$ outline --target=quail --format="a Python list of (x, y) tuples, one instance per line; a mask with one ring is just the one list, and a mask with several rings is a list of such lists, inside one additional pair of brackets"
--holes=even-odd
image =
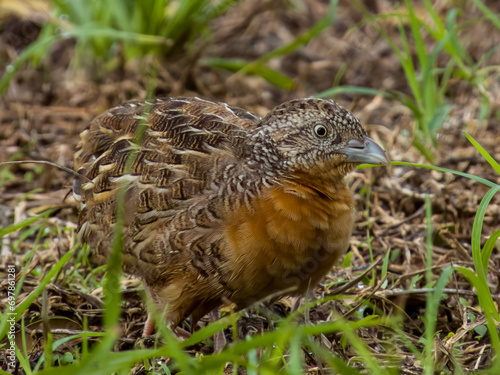
[[(105, 263), (112, 245), (117, 214), (118, 192), (123, 189), (125, 197), (123, 239), (123, 267), (125, 272), (141, 278), (148, 296), (160, 312), (164, 312), (169, 326), (174, 327), (190, 315), (193, 322), (230, 300), (238, 311), (270, 295), (302, 295), (319, 282), (348, 247), (354, 222), (354, 202), (344, 177), (361, 163), (386, 165), (390, 162), (383, 149), (369, 137), (355, 116), (332, 100), (307, 98), (288, 101), (274, 108), (263, 118), (226, 103), (197, 98), (174, 97), (130, 102), (108, 110), (94, 119), (83, 133), (75, 155), (75, 168), (82, 177), (74, 179), (74, 195), (80, 206), (78, 236), (91, 247), (95, 263)], [(154, 328), (151, 313), (144, 329), (144, 335), (152, 334)]]

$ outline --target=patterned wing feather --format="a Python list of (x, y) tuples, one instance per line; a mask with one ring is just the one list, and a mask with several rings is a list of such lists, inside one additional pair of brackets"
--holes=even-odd
[[(93, 120), (89, 128), (81, 134), (81, 139), (75, 158), (75, 169), (93, 182), (77, 178), (74, 182), (74, 194), (81, 207), (79, 236), (96, 252), (94, 259), (99, 264), (105, 261), (113, 236), (113, 227), (116, 220), (116, 209), (117, 193), (120, 186), (124, 186), (126, 190), (125, 208), (126, 238), (130, 243), (125, 243), (124, 256), (125, 268), (134, 273), (145, 273), (132, 268), (138, 268), (136, 256), (147, 263), (158, 262), (158, 246), (163, 253), (176, 252), (177, 248), (184, 248), (186, 243), (175, 244), (175, 240), (155, 246), (142, 244), (156, 230), (168, 227), (170, 221), (178, 228), (193, 220), (201, 227), (209, 224), (210, 219), (202, 212), (193, 218), (189, 217), (188, 210), (201, 200), (224, 165), (234, 161), (249, 129), (254, 128), (261, 119), (240, 108), (234, 108), (222, 103), (194, 98), (165, 98), (147, 102), (132, 102), (110, 109)], [(132, 256), (127, 268), (127, 255)]]

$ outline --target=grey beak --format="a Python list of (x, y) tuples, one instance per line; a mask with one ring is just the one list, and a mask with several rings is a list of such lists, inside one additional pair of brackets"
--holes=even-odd
[(350, 140), (345, 147), (337, 151), (344, 154), (348, 156), (346, 160), (348, 162), (372, 164), (379, 165), (388, 165), (390, 161), (385, 152), (377, 143), (367, 136), (363, 136), (363, 141), (355, 140)]

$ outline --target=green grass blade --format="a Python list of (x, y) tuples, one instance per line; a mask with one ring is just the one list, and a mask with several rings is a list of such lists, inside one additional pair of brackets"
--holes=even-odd
[(196, 344), (206, 339), (212, 337), (216, 333), (228, 327), (232, 324), (232, 319), (239, 318), (243, 313), (237, 313), (232, 317), (225, 317), (214, 322), (196, 331), (188, 338), (180, 343), (181, 346), (185, 348)]
[(435, 137), (434, 135), (437, 129), (441, 127), (446, 117), (448, 116), (451, 106), (443, 104), (444, 96), (440, 96), (438, 71), (436, 68), (438, 56), (447, 40), (447, 37), (443, 37), (435, 46), (424, 64), (420, 64), (421, 68), (420, 83), (425, 111), (423, 113), (423, 120), (420, 125), (423, 132), (427, 139), (432, 139), (435, 147)]
[(284, 46), (278, 48), (264, 55), (254, 62), (263, 64), (267, 62), (276, 57), (283, 56), (288, 54), (294, 51), (301, 46), (306, 44), (314, 38), (321, 34), (326, 28), (331, 26), (335, 18), (337, 8), (338, 0), (330, 0), (330, 6), (327, 15), (322, 18), (314, 25), (308, 30), (299, 36), (294, 40), (288, 44)]
[[(247, 355), (249, 358), (248, 362), (243, 356), (233, 354), (223, 350), (223, 352), (216, 354), (203, 357), (200, 361), (200, 369), (198, 373), (211, 374), (215, 374), (228, 373), (223, 371), (225, 364), (229, 362), (233, 364), (233, 366), (240, 367), (246, 367), (248, 375), (253, 374), (259, 374), (257, 367), (249, 362), (253, 362), (253, 354), (251, 350)], [(193, 375), (197, 373), (192, 372)]]
[(472, 238), (471, 242), (472, 248), (472, 254), (475, 268), (479, 278), (483, 282), (487, 284), (487, 267), (484, 267), (483, 259), (482, 259), (480, 246), (481, 242), (481, 235), (483, 224), (484, 217), (487, 208), (491, 200), (496, 193), (500, 190), (500, 186), (496, 186), (491, 188), (485, 195), (482, 199), (478, 207), (476, 215), (474, 221), (472, 231)]
[(496, 15), (480, 0), (472, 0), (473, 2), (476, 6), (485, 16), (488, 19), (500, 30), (500, 18)]
[(175, 41), (179, 40), (182, 35), (185, 34), (188, 28), (195, 24), (195, 16), (198, 14), (202, 14), (207, 5), (207, 0), (185, 0), (180, 2), (178, 7), (173, 15), (169, 18), (164, 31), (164, 36), (168, 39)]
[[(103, 22), (103, 24), (108, 25), (116, 25), (117, 28), (121, 30), (138, 30), (134, 27), (138, 25), (130, 22), (133, 16), (135, 9), (127, 6), (126, 2), (122, 0), (107, 0), (108, 5), (106, 8), (105, 6), (106, 12), (102, 15), (107, 14), (108, 16), (108, 20)], [(140, 3), (150, 3), (146, 0), (144, 0)], [(137, 7), (141, 6), (138, 3)]]
[(437, 95), (438, 97), (443, 98), (445, 97), (447, 89), (449, 88), (448, 83), (453, 73), (454, 68), (455, 64), (451, 59), (445, 68), (442, 74), (441, 79), (439, 91)]
[[(424, 365), (425, 373), (429, 375), (434, 374), (434, 363), (435, 359), (433, 355), (434, 345), (434, 339), (436, 324), (438, 316), (438, 312), (441, 302), (443, 291), (453, 271), (453, 268), (449, 267), (444, 269), (435, 287), (433, 292), (429, 292), (427, 295), (425, 315), (426, 326), (425, 331), (425, 354)], [(431, 246), (431, 252), (432, 250), (432, 244)]]
[(374, 96), (379, 95), (383, 95), (384, 97), (393, 98), (393, 94), (380, 90), (366, 87), (352, 86), (337, 86), (330, 89), (324, 91), (313, 96), (319, 98), (332, 97), (342, 93), (350, 93), (364, 95), (372, 95)]
[(444, 35), (444, 31), (445, 29), (440, 17), (438, 13), (435, 8), (435, 5), (433, 4), (431, 0), (424, 0), (425, 7), (426, 9), (429, 13), (430, 14), (435, 26), (437, 27), (437, 32), (442, 36)]
[[(374, 357), (370, 349), (359, 337), (354, 330), (357, 329), (357, 324), (353, 324), (349, 322), (344, 321), (342, 331), (344, 336), (352, 346), (357, 354), (366, 366), (370, 371), (372, 373), (376, 375), (387, 375), (386, 369), (384, 369)], [(378, 320), (374, 317), (368, 320), (374, 322)], [(352, 322), (355, 323), (359, 323), (368, 319), (365, 318), (358, 322)]]
[(447, 172), (474, 180), (492, 188), (496, 187), (500, 187), (500, 185), (498, 185), (493, 182), (477, 176), (470, 174), (446, 168), (423, 164), (403, 162), (396, 161), (392, 161), (390, 164), (394, 166), (409, 166), (419, 168), (429, 169), (438, 171), (443, 172)]
[(256, 65), (252, 67), (250, 72), (254, 74), (263, 78), (270, 83), (287, 90), (291, 90), (295, 86), (294, 82), (291, 78), (284, 74), (278, 72), (274, 70), (263, 65)]
[(171, 41), (169, 39), (162, 36), (149, 35), (140, 33), (119, 30), (107, 27), (101, 27), (94, 25), (85, 25), (65, 32), (61, 34), (62, 37), (67, 38), (85, 39), (93, 37), (98, 37), (101, 39), (109, 39), (109, 41), (128, 41), (143, 45), (171, 45)]
[(118, 323), (121, 312), (121, 302), (122, 296), (120, 286), (122, 264), (123, 236), (126, 186), (120, 186), (117, 196), (116, 213), (116, 222), (114, 226), (114, 235), (113, 246), (110, 252), (109, 259), (107, 263), (106, 276), (103, 287), (104, 297), (104, 326), (107, 332), (116, 337), (117, 332), (116, 327)]
[(452, 106), (451, 104), (441, 104), (435, 108), (433, 116), (429, 120), (427, 128), (429, 134), (435, 134), (442, 126), (445, 121), (448, 117)]
[(302, 351), (302, 331), (303, 327), (299, 326), (295, 331), (293, 336), (290, 341), (290, 349), (289, 360), (287, 366), (288, 374), (293, 375), (299, 375), (304, 374), (304, 369), (303, 362), (301, 357)]
[(81, 25), (92, 21), (92, 16), (91, 12), (93, 7), (86, 5), (84, 0), (74, 0), (70, 1), (64, 0), (52, 0), (55, 9), (58, 16), (62, 15), (66, 15), (75, 25)]
[(456, 266), (455, 269), (464, 275), (477, 291), (478, 295), (479, 303), (487, 320), (487, 325), (491, 342), (496, 354), (496, 365), (500, 365), (500, 339), (495, 321), (500, 321), (499, 315), (492, 298), (488, 285), (483, 282), (472, 270), (464, 267)]
[(199, 364), (198, 362), (183, 350), (182, 345), (178, 340), (170, 329), (164, 324), (159, 326), (159, 330), (163, 337), (165, 341), (165, 346), (169, 348), (170, 356), (174, 361), (179, 370), (184, 373), (196, 373), (197, 368)]
[[(117, 352), (110, 352), (97, 350), (89, 357), (93, 357), (91, 361), (83, 359), (79, 362), (62, 367), (56, 367), (39, 372), (38, 375), (86, 375), (90, 374), (97, 375), (107, 375), (116, 373), (122, 371), (126, 371), (131, 368), (134, 364), (138, 363), (145, 359), (149, 358), (160, 357), (161, 353), (157, 350), (143, 349), (136, 349), (136, 350)], [(101, 348), (99, 343), (96, 347)], [(109, 346), (108, 344), (103, 346)]]
[(236, 72), (242, 69), (249, 63), (244, 60), (239, 59), (217, 58), (207, 58), (202, 60), (202, 62), (211, 67), (227, 70), (232, 72)]
[(11, 225), (3, 229), (0, 229), (0, 239), (6, 235), (13, 232), (26, 227), (39, 220), (39, 219), (48, 217), (56, 211), (55, 209), (51, 209), (44, 212), (38, 215), (31, 217), (28, 218), (18, 223), (14, 224)]
[[(404, 53), (398, 53), (398, 57), (400, 61), (401, 65), (403, 69), (412, 93), (414, 97), (419, 113), (423, 113), (424, 108), (423, 105), (422, 97), (416, 73), (416, 70), (413, 61), (411, 51), (402, 18), (401, 14), (398, 18), (398, 25), (400, 36), (401, 41)], [(395, 46), (399, 52), (399, 47), (394, 44), (393, 51)]]
[(16, 346), (15, 348), (16, 356), (23, 370), (25, 371), (26, 375), (31, 375), (32, 373), (30, 363), (27, 357), (24, 357), (21, 352)]
[(464, 132), (464, 134), (466, 137), (472, 144), (488, 162), (499, 175), (500, 175), (500, 166), (496, 160), (468, 133)]
[(425, 43), (422, 36), (420, 31), (420, 27), (422, 22), (418, 19), (415, 13), (414, 8), (410, 0), (404, 0), (407, 9), (413, 38), (415, 44), (415, 48), (420, 65), (424, 66), (428, 64), (428, 56), (426, 48)]
[(243, 355), (254, 349), (266, 347), (272, 347), (274, 343), (283, 342), (288, 342), (291, 338), (293, 334), (293, 330), (288, 329), (289, 325), (279, 328), (274, 331), (267, 332), (257, 336), (253, 336), (250, 340), (241, 341), (236, 343), (231, 347), (226, 350), (234, 354)]
[(40, 40), (38, 40), (26, 47), (15, 61), (7, 67), (3, 75), (0, 80), (0, 94), (4, 94), (6, 91), (13, 77), (25, 62), (31, 59), (35, 56), (40, 55), (45, 53), (52, 44), (56, 41), (62, 39), (58, 36), (55, 36)]
[(481, 253), (481, 258), (484, 270), (488, 270), (488, 264), (495, 245), (497, 241), (500, 236), (500, 229), (498, 229), (490, 236), (483, 247), (483, 249)]
[(425, 200), (426, 225), (426, 232), (427, 230), (426, 237), (426, 287), (431, 289), (432, 285), (432, 275), (433, 277), (432, 268), (432, 237), (433, 233), (432, 220), (431, 204), (429, 195), (426, 195)]
[(461, 52), (465, 51), (458, 41), (453, 39), (456, 38), (456, 24), (457, 9), (451, 9), (446, 18), (446, 26), (441, 20), (440, 16), (435, 9), (435, 7), (430, 0), (425, 0), (425, 6), (431, 17), (434, 23), (435, 29), (424, 23), (423, 25), (433, 38), (438, 42), (445, 37), (449, 39), (444, 45), (444, 47), (447, 52), (464, 73), (466, 77), (470, 76), (470, 69), (467, 68), (462, 59), (467, 55)]
[(359, 369), (352, 366), (347, 365), (342, 359), (337, 356), (335, 352), (333, 352), (318, 344), (312, 340), (308, 340), (307, 345), (314, 353), (318, 355), (335, 371), (334, 374), (339, 374), (360, 375), (362, 374)]
[(458, 9), (451, 9), (448, 13), (446, 19), (446, 25), (447, 35), (449, 40), (450, 41), (446, 44), (452, 47), (448, 51), (459, 67), (469, 76), (469, 70), (463, 61), (468, 55), (457, 34), (457, 23)]
[(434, 163), (435, 159), (435, 157), (432, 151), (429, 146), (429, 145), (422, 143), (425, 141), (422, 139), (417, 135), (417, 137), (413, 140), (412, 144), (430, 163)]
[(243, 60), (237, 59), (211, 58), (201, 60), (206, 64), (214, 68), (222, 69), (234, 72), (239, 72), (239, 71), (259, 76), (265, 79), (269, 82), (285, 89), (292, 89), (294, 86), (294, 81), (289, 77), (276, 71), (261, 64), (249, 63)]
[[(390, 246), (386, 253), (383, 260), (381, 274), (381, 279), (385, 278), (386, 277), (388, 272), (388, 268), (390, 261), (390, 259), (391, 249)], [(382, 286), (383, 289), (385, 289), (385, 286)]]
[(322, 323), (314, 325), (304, 327), (303, 331), (304, 335), (314, 335), (327, 334), (342, 331), (347, 323), (353, 330), (361, 328), (365, 328), (380, 325), (385, 324), (385, 321), (377, 316), (371, 315), (357, 321), (349, 322), (351, 321), (343, 321), (343, 319), (339, 319), (335, 321), (331, 322)]

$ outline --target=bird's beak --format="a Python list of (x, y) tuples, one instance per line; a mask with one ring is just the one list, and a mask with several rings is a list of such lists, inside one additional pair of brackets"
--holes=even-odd
[(390, 161), (385, 152), (377, 143), (367, 136), (363, 136), (363, 141), (356, 140), (354, 139), (349, 141), (344, 148), (340, 149), (338, 152), (345, 154), (347, 157), (346, 162), (361, 163), (380, 165), (388, 165)]

